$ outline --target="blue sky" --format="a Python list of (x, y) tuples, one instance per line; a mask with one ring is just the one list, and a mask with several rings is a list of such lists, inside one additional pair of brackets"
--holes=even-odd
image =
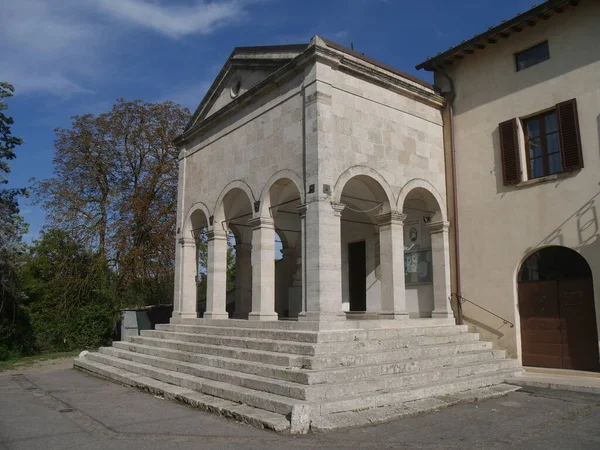
[[(430, 73), (415, 70), (414, 66), (427, 58), (533, 6), (533, 2), (526, 0), (421, 0), (416, 2), (401, 0), (303, 0), (230, 0), (214, 2), (195, 0), (3, 0), (0, 9), (0, 80), (11, 82), (16, 87), (16, 96), (8, 100), (8, 112), (15, 120), (13, 134), (24, 139), (25, 143), (17, 149), (17, 159), (12, 161), (8, 187), (28, 186), (30, 178), (43, 179), (52, 176), (54, 128), (69, 126), (72, 115), (107, 111), (118, 97), (150, 101), (173, 100), (193, 110), (235, 46), (286, 44), (308, 42), (313, 35), (318, 34), (347, 46), (353, 41), (355, 49), (392, 66), (431, 81)], [(31, 226), (27, 241), (36, 238), (44, 222), (44, 211), (24, 198), (20, 209)]]

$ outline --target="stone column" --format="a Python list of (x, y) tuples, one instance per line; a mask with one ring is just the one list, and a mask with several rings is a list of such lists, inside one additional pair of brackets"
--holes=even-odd
[(345, 320), (345, 315), (342, 310), (341, 255), (341, 215), (345, 205), (326, 201), (315, 201), (308, 204), (305, 222), (306, 255), (304, 260), (306, 269), (306, 310), (299, 316), (299, 320), (329, 321), (334, 320)]
[(192, 237), (179, 239), (180, 248), (178, 249), (180, 253), (179, 264), (178, 270), (179, 270), (178, 298), (179, 308), (178, 315), (182, 318), (197, 318), (197, 265), (196, 242)]
[(397, 319), (408, 319), (409, 317), (406, 305), (404, 262), (404, 244), (403, 225), (407, 215), (393, 211), (376, 216), (379, 226), (380, 250), (381, 292), (381, 311), (378, 315), (382, 318)]
[(427, 226), (431, 236), (431, 241), (433, 273), (434, 309), (432, 313), (432, 318), (450, 318), (454, 317), (450, 304), (451, 290), (450, 263), (449, 226), (449, 222), (439, 221), (441, 222), (429, 223)]
[(227, 319), (228, 315), (226, 311), (226, 284), (227, 262), (227, 233), (222, 230), (211, 230), (207, 232), (208, 244), (207, 292), (207, 303), (204, 318), (209, 319)]
[(250, 320), (277, 320), (278, 317), (275, 311), (275, 297), (274, 293), (275, 285), (275, 242), (274, 222), (272, 218), (262, 217), (250, 219), (249, 223), (252, 227), (252, 310), (247, 318)]
[[(282, 259), (277, 264), (283, 264), (283, 269), (279, 272), (276, 267), (275, 290), (275, 297), (276, 311), (281, 315), (285, 310), (289, 311), (287, 317), (289, 317), (290, 308), (289, 289), (291, 286), (292, 278), (296, 269), (297, 264), (296, 251), (295, 247), (282, 248)], [(277, 278), (279, 276), (282, 278)]]
[(234, 318), (241, 319), (246, 319), (251, 310), (252, 288), (251, 244), (238, 243), (235, 247), (236, 255), (236, 280), (235, 303), (235, 311)]

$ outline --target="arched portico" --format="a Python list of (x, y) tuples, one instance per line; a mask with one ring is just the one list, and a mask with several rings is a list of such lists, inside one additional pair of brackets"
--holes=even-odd
[(393, 193), (384, 178), (372, 169), (366, 170), (360, 167), (354, 167), (345, 172), (340, 178), (334, 190), (334, 198), (339, 201), (341, 213), (340, 225), (342, 281), (342, 299), (345, 311), (361, 313), (365, 312), (374, 313), (381, 318), (408, 318), (405, 302), (402, 260), (402, 230), (403, 216), (393, 208), (395, 204)]
[(420, 317), (449, 318), (454, 317), (450, 306), (451, 288), (450, 264), (449, 225), (446, 219), (446, 211), (442, 198), (436, 190), (425, 180), (412, 180), (402, 190), (399, 196), (398, 205), (405, 217), (404, 228), (404, 265), (407, 307), (411, 315)]
[(209, 226), (209, 211), (205, 204), (201, 203), (196, 203), (189, 210), (182, 225), (182, 231), (176, 249), (176, 258), (174, 296), (174, 314), (178, 314), (181, 318), (196, 318), (198, 311), (197, 297), (198, 293), (197, 282), (199, 273), (198, 252), (198, 240), (206, 236)]
[[(267, 184), (261, 195), (258, 216), (254, 218), (253, 244), (256, 252), (254, 263), (260, 263), (253, 271), (257, 276), (252, 279), (256, 281), (256, 291), (261, 290), (260, 304), (257, 303), (257, 318), (268, 320), (272, 312), (277, 311), (275, 317), (297, 317), (302, 307), (302, 261), (301, 220), (298, 209), (303, 200), (293, 173), (283, 173), (279, 175), (291, 175), (292, 178), (272, 178)], [(275, 235), (279, 236), (278, 246), (282, 247), (282, 258), (275, 261)]]
[[(206, 311), (203, 317), (211, 319), (223, 319), (228, 318), (227, 308), (227, 280), (229, 231), (232, 231), (235, 237), (236, 255), (236, 292), (234, 316), (241, 317), (247, 315), (251, 299), (247, 298), (249, 293), (248, 285), (250, 278), (249, 272), (251, 269), (247, 262), (249, 255), (244, 244), (250, 244), (249, 240), (253, 206), (252, 192), (244, 182), (233, 182), (228, 185), (229, 190), (223, 190), (216, 205), (212, 228), (207, 235), (208, 253), (207, 302)], [(236, 253), (240, 252), (240, 258)]]

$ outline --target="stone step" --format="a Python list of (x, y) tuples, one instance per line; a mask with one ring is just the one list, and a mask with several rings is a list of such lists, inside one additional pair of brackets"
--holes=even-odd
[(224, 347), (237, 348), (288, 354), (305, 355), (313, 355), (315, 350), (315, 344), (301, 343), (260, 339), (205, 335), (192, 333), (174, 332), (158, 330), (142, 330), (139, 334), (143, 337), (157, 338), (171, 340)]
[(404, 403), (409, 401), (443, 395), (449, 395), (469, 390), (502, 384), (505, 378), (516, 372), (515, 367), (491, 372), (452, 379), (445, 382), (438, 381), (430, 383), (424, 383), (419, 386), (390, 390), (378, 393), (371, 392), (357, 395), (347, 396), (330, 401), (321, 403), (318, 415), (323, 415), (385, 406)]
[(364, 353), (366, 352), (419, 347), (429, 345), (436, 345), (454, 343), (479, 342), (479, 335), (475, 333), (459, 333), (435, 336), (424, 335), (373, 340), (352, 339), (346, 342), (310, 343), (304, 342), (282, 341), (258, 338), (199, 334), (195, 333), (187, 333), (179, 331), (167, 331), (162, 329), (141, 331), (141, 337), (159, 338), (210, 345), (268, 351), (272, 352), (311, 356), (317, 356)]
[[(273, 379), (288, 381), (301, 384), (309, 384), (309, 378), (310, 372), (297, 368), (287, 368), (266, 363), (247, 361), (220, 356), (208, 355), (197, 353), (139, 344), (131, 342), (113, 342), (113, 348), (130, 352), (172, 360), (197, 364), (208, 367), (216, 368)], [(106, 351), (107, 347), (101, 350)]]
[[(266, 378), (282, 380), (307, 385), (327, 383), (344, 383), (369, 378), (374, 378), (384, 375), (430, 370), (436, 368), (454, 366), (500, 359), (504, 357), (504, 351), (498, 350), (486, 350), (432, 358), (426, 358), (360, 366), (333, 368), (318, 370), (306, 370), (287, 368), (261, 363), (257, 363), (216, 356), (204, 355), (196, 353), (167, 349), (128, 342), (113, 342), (113, 348), (130, 352), (172, 360), (187, 362), (194, 364), (248, 374)], [(218, 380), (222, 373), (209, 374), (205, 372), (199, 376)], [(138, 362), (145, 362), (152, 364), (152, 359), (146, 359), (142, 361), (138, 358)], [(104, 348), (101, 352), (111, 352), (112, 348)], [(131, 359), (130, 355), (125, 354), (125, 359)], [(268, 391), (281, 394), (279, 391)], [(306, 399), (302, 396), (295, 398)]]
[(160, 381), (196, 391), (205, 394), (234, 402), (242, 403), (252, 407), (261, 409), (285, 416), (292, 413), (292, 423), (294, 419), (293, 408), (300, 412), (304, 406), (311, 407), (309, 403), (287, 396), (283, 396), (214, 380), (207, 379), (179, 371), (181, 367), (190, 366), (185, 363), (179, 363), (176, 367), (178, 371), (165, 369), (100, 353), (89, 353), (84, 360), (110, 366)]
[[(436, 382), (503, 369), (514, 365), (512, 360), (480, 361), (454, 366), (449, 361), (449, 366), (442, 366), (420, 372), (382, 374), (382, 368), (377, 366), (355, 369), (349, 369), (342, 375), (335, 373), (328, 377), (322, 377), (328, 382), (314, 385), (299, 384), (294, 382), (257, 375), (242, 373), (216, 367), (212, 367), (155, 356), (146, 355), (110, 347), (100, 348), (100, 353), (89, 354), (88, 358), (109, 365), (105, 356), (160, 369), (178, 372), (207, 380), (211, 380), (300, 400), (317, 401), (327, 398), (345, 397), (349, 393), (363, 393), (416, 385), (426, 382)], [(304, 371), (298, 374), (304, 378), (316, 378), (320, 376), (319, 372)], [(365, 379), (371, 372), (377, 374)], [(118, 367), (129, 369), (113, 362)]]
[(316, 343), (318, 338), (319, 333), (315, 331), (294, 330), (272, 329), (253, 328), (231, 327), (224, 327), (204, 325), (163, 324), (157, 324), (155, 329), (161, 331), (189, 333), (213, 336), (217, 336), (230, 337), (263, 339), (281, 341), (289, 341), (305, 343)]
[(331, 383), (331, 384), (350, 383), (367, 379), (377, 380), (378, 377), (402, 374), (410, 374), (443, 368), (458, 367), (479, 363), (486, 363), (504, 360), (505, 351), (490, 349), (451, 355), (411, 359), (375, 364), (307, 371), (309, 384), (313, 385)]
[(320, 342), (348, 342), (354, 340), (388, 339), (404, 337), (450, 335), (468, 332), (468, 327), (464, 325), (396, 328), (370, 329), (354, 329), (344, 330), (314, 331), (287, 329), (253, 328), (238, 326), (228, 327), (205, 325), (172, 324), (160, 324), (156, 326), (156, 330), (202, 334), (216, 336), (249, 337), (260, 339), (313, 343)]
[(243, 319), (221, 319), (185, 318), (172, 317), (170, 323), (174, 324), (193, 325), (204, 325), (221, 327), (233, 327), (271, 329), (294, 330), (315, 331), (336, 330), (359, 329), (396, 328), (415, 328), (449, 326), (455, 326), (455, 320), (451, 318), (426, 318), (397, 321), (393, 320), (354, 320), (350, 319), (324, 322), (288, 320), (266, 321), (250, 321)]
[(332, 368), (340, 366), (356, 366), (399, 361), (403, 360), (452, 355), (468, 352), (492, 349), (492, 343), (485, 341), (472, 341), (474, 342), (455, 343), (432, 345), (425, 345), (418, 347), (384, 350), (378, 349), (375, 351), (355, 353), (344, 353), (327, 356), (304, 357), (302, 367), (306, 369), (315, 369)]
[(409, 401), (389, 406), (383, 406), (356, 411), (334, 413), (315, 417), (311, 424), (311, 430), (317, 432), (323, 432), (377, 424), (436, 411), (461, 403), (481, 401), (504, 396), (521, 388), (505, 384), (500, 384), (493, 386), (473, 389), (450, 395), (443, 395)]
[(148, 355), (119, 349), (112, 347), (99, 348), (99, 352), (87, 356), (92, 360), (107, 364), (103, 357), (107, 356), (128, 362), (133, 362), (155, 368), (172, 371), (196, 377), (202, 379), (215, 381), (276, 395), (293, 399), (302, 400), (306, 398), (307, 385), (279, 379), (245, 373), (189, 362), (185, 362), (162, 357)]
[(462, 343), (455, 343), (388, 350), (383, 351), (379, 348), (375, 351), (367, 353), (354, 353), (348, 354), (344, 353), (330, 356), (311, 357), (264, 351), (195, 343), (169, 339), (136, 336), (128, 338), (129, 342), (156, 347), (215, 356), (221, 356), (234, 359), (265, 363), (289, 368), (322, 369), (331, 367), (368, 365), (372, 364), (401, 361), (400, 360), (442, 356), (491, 349), (491, 343), (484, 341), (478, 341)]
[(133, 336), (128, 338), (128, 342), (151, 346), (202, 354), (208, 355), (228, 357), (234, 359), (258, 362), (286, 367), (300, 367), (307, 362), (304, 357), (298, 355), (272, 352), (231, 347), (226, 347), (218, 345), (199, 344), (190, 342), (158, 338), (153, 338), (141, 336)]
[(492, 374), (498, 371), (515, 369), (518, 365), (517, 360), (501, 359), (499, 360), (480, 361), (458, 365), (453, 365), (433, 368), (429, 370), (381, 375), (373, 378), (366, 378), (331, 384), (319, 384), (311, 385), (309, 390), (307, 390), (305, 400), (310, 401), (320, 401), (328, 399), (342, 398), (352, 395), (364, 395), (401, 389), (416, 389), (423, 384), (431, 384), (451, 382), (451, 381), (482, 374)]
[(78, 358), (73, 361), (75, 367), (95, 375), (130, 386), (146, 390), (153, 394), (158, 394), (169, 400), (175, 400), (205, 411), (213, 413), (261, 428), (269, 429), (279, 432), (287, 431), (290, 427), (290, 421), (283, 415), (226, 400), (181, 387), (159, 381), (155, 379), (87, 359)]

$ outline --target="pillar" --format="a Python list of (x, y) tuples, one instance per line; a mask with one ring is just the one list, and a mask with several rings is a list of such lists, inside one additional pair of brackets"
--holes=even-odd
[(180, 318), (197, 318), (197, 264), (196, 243), (193, 238), (179, 238), (179, 258), (177, 259), (179, 263), (175, 270), (179, 270), (178, 282), (176, 285), (178, 299), (174, 302), (179, 305), (178, 314)]
[(345, 315), (342, 310), (341, 243), (341, 215), (345, 205), (327, 201), (315, 201), (308, 204), (305, 221), (305, 235), (306, 249), (304, 263), (306, 278), (305, 282), (306, 294), (306, 310), (300, 314), (299, 320), (331, 321), (345, 319)]
[(228, 315), (226, 311), (226, 285), (227, 263), (227, 235), (225, 231), (221, 230), (211, 230), (207, 232), (208, 252), (207, 285), (207, 298), (206, 311), (203, 318), (210, 319), (227, 319)]
[(403, 226), (407, 215), (394, 211), (376, 216), (379, 224), (380, 250), (381, 290), (381, 311), (378, 315), (382, 318), (397, 319), (408, 319), (409, 315), (406, 306), (406, 295), (405, 288)]
[(451, 290), (450, 265), (449, 228), (449, 223), (444, 221), (429, 223), (427, 226), (431, 236), (431, 243), (433, 275), (434, 309), (432, 313), (432, 318), (450, 318), (454, 317), (450, 304)]
[(262, 217), (250, 219), (249, 223), (252, 227), (252, 310), (247, 318), (250, 320), (277, 320), (278, 317), (275, 311), (275, 245), (274, 241), (275, 239), (274, 222), (272, 218)]
[(234, 317), (240, 319), (246, 319), (251, 310), (252, 288), (251, 244), (238, 243), (235, 247), (236, 255), (236, 273), (235, 304), (235, 312)]

